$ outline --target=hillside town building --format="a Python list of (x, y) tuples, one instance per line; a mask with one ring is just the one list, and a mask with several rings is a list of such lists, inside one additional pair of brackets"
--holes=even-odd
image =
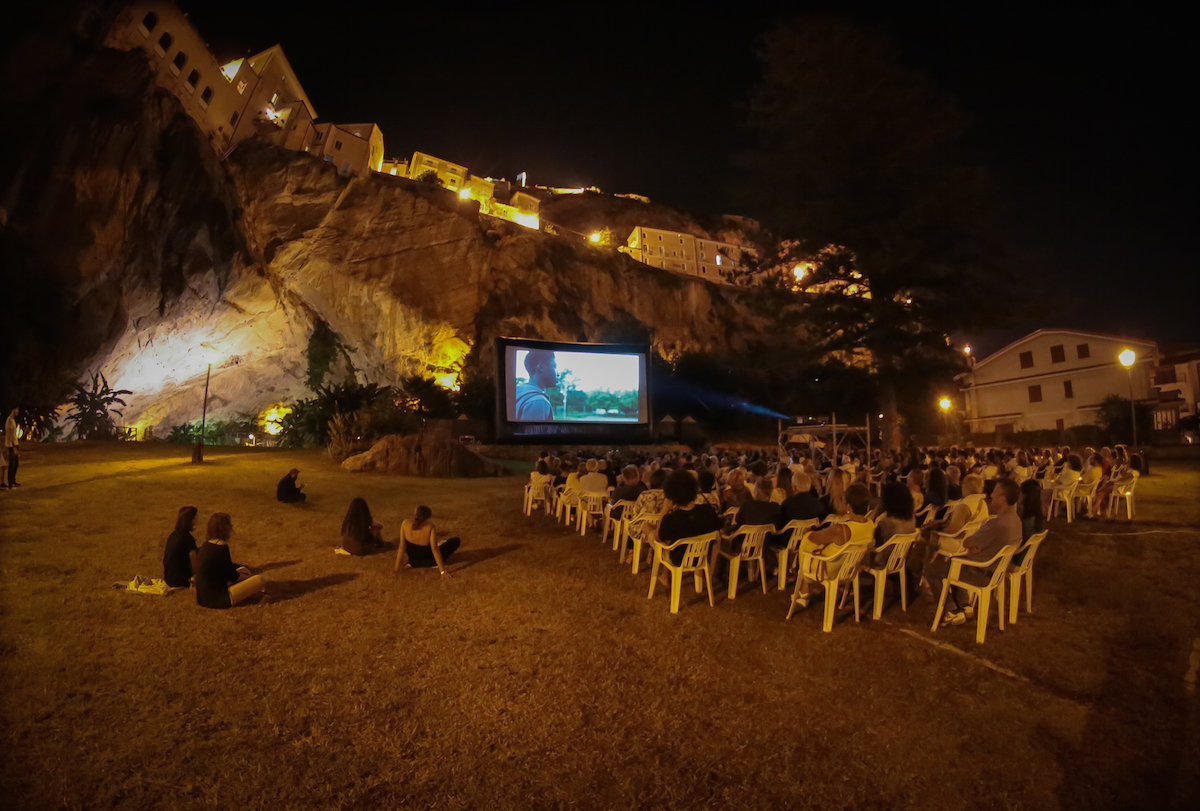
[(1200, 400), (1200, 347), (1165, 350), (1159, 358), (1158, 367), (1155, 371), (1153, 383), (1158, 391), (1158, 406), (1155, 411), (1155, 430), (1164, 430), (1173, 428), (1181, 418), (1197, 416), (1197, 404)]
[(367, 176), (371, 171), (382, 171), (384, 146), (382, 132), (374, 123), (339, 125), (316, 124), (313, 142), (306, 150), (334, 164), (344, 174)]
[[(1074, 330), (1044, 329), (1023, 337), (982, 360), (969, 371), (956, 377), (962, 384), (968, 425), (971, 432), (1009, 434), (1019, 431), (1054, 430), (1094, 424), (1104, 398), (1114, 395), (1139, 402), (1159, 402), (1151, 380), (1159, 357), (1155, 342)], [(1117, 357), (1125, 350), (1131, 350), (1137, 355), (1131, 367), (1125, 368)]]
[(651, 266), (675, 271), (717, 282), (730, 281), (745, 270), (743, 258), (754, 254), (753, 249), (728, 243), (697, 237), (691, 234), (638, 226), (631, 231), (627, 244), (619, 249), (638, 261)]

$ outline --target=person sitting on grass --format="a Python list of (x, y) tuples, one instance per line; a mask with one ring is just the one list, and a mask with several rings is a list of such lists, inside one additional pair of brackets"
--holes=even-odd
[[(676, 470), (669, 475), (663, 485), (663, 491), (667, 512), (661, 520), (658, 531), (658, 540), (668, 545), (678, 540), (720, 531), (723, 521), (710, 503), (696, 503), (700, 492), (696, 478), (687, 470)], [(681, 545), (668, 554), (673, 565), (680, 566), (686, 553), (686, 545)], [(659, 581), (669, 586), (669, 573), (664, 569), (660, 569)]]
[(191, 553), (196, 552), (197, 546), (193, 535), (194, 523), (199, 510), (193, 506), (183, 506), (178, 512), (174, 530), (170, 535), (166, 543), (163, 558), (164, 580), (168, 586), (175, 588), (186, 588), (190, 585), (192, 574)]
[(260, 575), (251, 575), (247, 568), (233, 563), (228, 545), (233, 530), (231, 518), (227, 513), (214, 513), (207, 523), (206, 542), (197, 549), (194, 559), (194, 581), (198, 605), (209, 608), (220, 609), (228, 608), (256, 595), (266, 592), (265, 582)]
[(299, 473), (298, 469), (293, 468), (280, 480), (277, 486), (277, 501), (284, 503), (298, 503), (306, 501), (306, 494), (302, 492), (304, 485), (298, 485), (297, 481)]
[[(1016, 509), (1021, 497), (1020, 487), (1010, 479), (1000, 479), (994, 489), (990, 504), (992, 517), (978, 530), (962, 542), (966, 550), (965, 559), (976, 562), (992, 560), (1004, 546), (1019, 546), (1022, 542), (1022, 523)], [(950, 589), (942, 625), (960, 625), (975, 615), (973, 609), (956, 593), (957, 589)], [(951, 561), (943, 556), (938, 556), (924, 568), (924, 576), (930, 586), (932, 595), (940, 599), (944, 580), (949, 575)], [(960, 577), (968, 582), (984, 586), (990, 579), (992, 571), (977, 567), (963, 567)]]
[(428, 506), (421, 505), (416, 508), (413, 518), (402, 522), (397, 556), (394, 571), (398, 572), (406, 566), (417, 568), (428, 568), (436, 565), (442, 577), (447, 579), (451, 577), (445, 566), (445, 562), (459, 547), (461, 542), (458, 537), (453, 537), (440, 544), (437, 543), (436, 529), (431, 520), (432, 512)]
[(374, 520), (364, 498), (356, 498), (352, 501), (344, 518), (341, 530), (342, 548), (345, 552), (353, 556), (364, 556), (381, 550), (385, 545), (382, 538), (382, 525)]
[[(803, 562), (805, 552), (824, 556), (835, 555), (851, 544), (865, 544), (868, 548), (868, 554), (873, 548), (875, 522), (868, 517), (871, 499), (869, 488), (859, 483), (854, 483), (845, 489), (845, 498), (849, 516), (846, 520), (811, 532), (800, 542), (799, 549), (801, 563), (800, 606), (806, 607), (810, 597), (823, 587), (817, 582), (818, 572), (815, 567), (805, 571)], [(826, 564), (828, 577), (832, 578), (838, 573), (837, 564)]]

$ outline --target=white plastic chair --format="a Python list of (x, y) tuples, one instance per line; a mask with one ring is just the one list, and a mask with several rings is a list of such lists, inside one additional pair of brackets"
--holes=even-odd
[(1032, 613), (1033, 573), (1033, 563), (1041, 543), (1045, 540), (1048, 532), (1042, 531), (1031, 536), (1029, 540), (1022, 545), (1016, 554), (1024, 552), (1024, 556), (1019, 564), (1011, 565), (1008, 573), (1009, 595), (1009, 622), (1013, 624), (1017, 623), (1020, 596), (1023, 578), (1025, 585), (1026, 613)]
[(813, 528), (821, 523), (819, 519), (796, 519), (791, 521), (783, 527), (780, 534), (786, 534), (787, 540), (785, 547), (774, 550), (777, 557), (777, 577), (779, 590), (785, 590), (790, 568), (798, 562), (798, 547), (804, 536)]
[(874, 602), (872, 618), (877, 621), (881, 618), (888, 575), (898, 574), (901, 598), (902, 610), (907, 611), (907, 591), (905, 565), (909, 550), (919, 535), (919, 532), (892, 535), (888, 541), (874, 550), (876, 555), (886, 551), (888, 555), (883, 566), (870, 565), (863, 570), (874, 575)]
[(1127, 516), (1131, 521), (1135, 514), (1134, 492), (1140, 477), (1138, 473), (1134, 470), (1132, 480), (1127, 482), (1119, 482), (1115, 484), (1109, 496), (1108, 517), (1119, 517), (1119, 510), (1118, 501), (1124, 499), (1126, 507)]
[(981, 520), (971, 520), (957, 532), (953, 533), (936, 532), (935, 535), (939, 550), (943, 554), (950, 556), (962, 553), (965, 548), (963, 542), (966, 538), (973, 534), (985, 523), (986, 519)]
[[(787, 618), (791, 618), (797, 605), (801, 602), (801, 585), (806, 578), (823, 584), (825, 605), (823, 631), (831, 632), (837, 608), (837, 596), (842, 583), (852, 582), (856, 623), (860, 621), (860, 609), (858, 576), (862, 561), (869, 548), (869, 543), (847, 544), (834, 554), (823, 556), (808, 552), (802, 553), (800, 567)], [(833, 563), (839, 564), (832, 577), (829, 573)]]
[(939, 508), (933, 504), (928, 504), (914, 515), (915, 523), (918, 527), (922, 526), (925, 521), (935, 516)]
[[(712, 575), (709, 559), (711, 545), (719, 540), (719, 532), (713, 532), (704, 535), (681, 539), (668, 545), (658, 540), (656, 534), (650, 540), (654, 556), (648, 600), (653, 597), (658, 580), (660, 566), (664, 567), (671, 573), (671, 596), (670, 609), (671, 613), (678, 613), (683, 575), (688, 572), (693, 573), (697, 593), (701, 593), (702, 585), (707, 587), (710, 608), (714, 606)], [(681, 546), (686, 546), (684, 557), (679, 565), (672, 564), (668, 552)]]
[(624, 563), (626, 559), (625, 554), (629, 546), (628, 542), (632, 542), (632, 573), (637, 575), (642, 557), (642, 546), (656, 533), (658, 526), (664, 515), (663, 513), (641, 513), (627, 523), (623, 521), (624, 527), (619, 562)]
[(1053, 487), (1049, 512), (1047, 518), (1055, 517), (1059, 503), (1063, 505), (1068, 523), (1073, 522), (1074, 512), (1073, 507), (1074, 495), (1079, 483), (1077, 480), (1065, 485)]
[[(729, 560), (728, 599), (735, 599), (741, 562), (757, 563), (759, 577), (762, 582), (762, 590), (765, 595), (768, 589), (766, 581), (763, 551), (767, 535), (775, 532), (775, 526), (771, 524), (743, 525), (725, 538), (731, 541), (739, 537), (743, 538), (738, 552), (727, 552), (722, 548), (718, 553)], [(748, 567), (748, 574), (753, 581), (753, 570)]]
[(589, 492), (585, 491), (580, 493), (578, 505), (576, 509), (577, 517), (577, 528), (581, 536), (586, 534), (587, 529), (593, 520), (603, 521), (607, 497), (607, 492)]
[(611, 504), (606, 505), (604, 512), (604, 526), (601, 541), (603, 543), (607, 541), (608, 533), (610, 528), (612, 529), (614, 538), (613, 545), (614, 552), (616, 550), (619, 542), (620, 532), (621, 527), (619, 518), (613, 519), (612, 514), (615, 509), (621, 508), (621, 515), (623, 516), (633, 509), (635, 502), (630, 500), (619, 500)]
[[(943, 583), (941, 594), (931, 631), (936, 632), (943, 614), (950, 587), (962, 588), (978, 600), (976, 611), (977, 627), (976, 640), (980, 645), (984, 642), (992, 591), (998, 592), (997, 611), (1000, 631), (1004, 631), (1004, 614), (1005, 576), (1011, 560), (1017, 549), (1017, 545), (1009, 545), (1002, 548), (991, 560), (979, 562), (960, 557), (950, 559), (950, 571)], [(984, 569), (995, 565), (990, 581), (985, 585), (981, 586), (960, 580), (963, 566)]]
[(529, 517), (535, 508), (539, 506), (543, 508), (548, 514), (550, 510), (550, 506), (551, 496), (549, 483), (545, 482), (536, 485), (529, 483), (525, 484), (524, 505), (524, 514)]
[(1083, 514), (1088, 517), (1092, 517), (1091, 508), (1092, 502), (1101, 483), (1100, 478), (1088, 484), (1078, 483), (1075, 488), (1072, 494), (1072, 513), (1078, 515), (1079, 513), (1078, 502), (1083, 501)]

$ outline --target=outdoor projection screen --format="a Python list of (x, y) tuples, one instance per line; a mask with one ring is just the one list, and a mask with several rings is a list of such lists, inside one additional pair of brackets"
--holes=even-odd
[(648, 385), (648, 347), (644, 345), (594, 344), (555, 342), (502, 338), (497, 340), (497, 433), (504, 438), (527, 438), (548, 441), (558, 437), (571, 441), (635, 441), (649, 436), (651, 420)]

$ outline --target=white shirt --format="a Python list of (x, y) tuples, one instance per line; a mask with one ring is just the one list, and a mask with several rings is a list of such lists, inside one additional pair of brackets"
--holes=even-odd
[(9, 448), (17, 446), (18, 438), (18, 428), (15, 418), (10, 414), (5, 423), (4, 438), (4, 447)]

